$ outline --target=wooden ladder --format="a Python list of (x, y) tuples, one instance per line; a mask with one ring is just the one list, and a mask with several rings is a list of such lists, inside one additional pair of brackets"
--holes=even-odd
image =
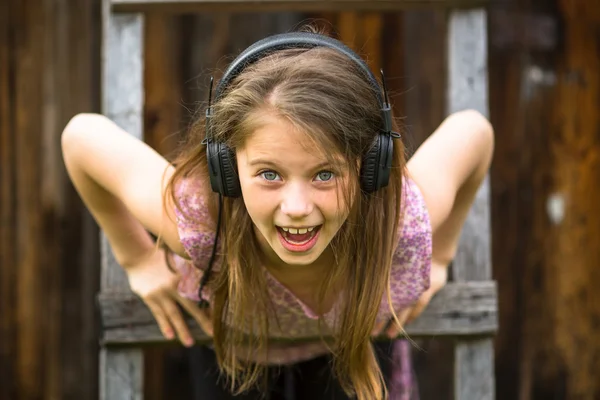
[[(143, 40), (144, 12), (150, 10), (169, 12), (246, 11), (344, 11), (349, 10), (378, 11), (396, 11), (412, 7), (444, 7), (448, 12), (447, 69), (446, 109), (447, 114), (470, 107), (488, 116), (487, 49), (487, 21), (484, 0), (170, 0), (103, 0), (102, 112), (131, 134), (141, 139), (143, 135), (144, 69)], [(434, 297), (424, 313), (406, 329), (412, 337), (444, 336), (455, 343), (454, 399), (459, 400), (494, 400), (494, 352), (492, 338), (497, 329), (497, 287), (491, 279), (489, 179), (485, 179), (466, 223), (457, 255), (452, 266), (452, 280)], [(100, 400), (143, 399), (143, 355), (142, 346), (165, 341), (149, 311), (141, 300), (131, 293), (123, 270), (117, 263), (103, 235), (102, 240), (101, 289), (98, 300), (101, 314)], [(189, 323), (198, 342), (209, 340), (190, 318)]]

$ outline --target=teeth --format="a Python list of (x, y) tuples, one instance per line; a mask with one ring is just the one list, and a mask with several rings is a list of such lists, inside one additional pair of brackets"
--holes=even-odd
[(298, 229), (294, 228), (291, 228), (281, 227), (282, 230), (289, 233), (294, 234), (304, 234), (308, 232), (312, 232), (315, 228), (316, 227), (302, 228)]

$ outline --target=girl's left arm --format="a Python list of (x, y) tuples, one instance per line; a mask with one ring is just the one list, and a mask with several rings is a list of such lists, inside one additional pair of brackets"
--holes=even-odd
[[(405, 324), (413, 320), (421, 313), (435, 293), (445, 285), (447, 278), (447, 269), (457, 251), (461, 230), (478, 191), (490, 167), (494, 146), (494, 133), (491, 125), (483, 115), (472, 109), (451, 114), (420, 147), (407, 164), (408, 173), (420, 189), (428, 209), (433, 235), (433, 243), (430, 288), (422, 294), (417, 303), (410, 309), (402, 311), (398, 316), (401, 324)], [(386, 332), (391, 337), (398, 336), (399, 328), (392, 325)]]

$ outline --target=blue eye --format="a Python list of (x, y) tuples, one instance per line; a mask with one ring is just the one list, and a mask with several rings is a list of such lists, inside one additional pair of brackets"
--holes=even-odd
[(262, 173), (261, 171), (261, 175), (265, 180), (269, 181), (273, 181), (277, 179), (278, 178), (278, 174), (276, 172), (272, 171), (263, 171)]
[(320, 178), (317, 180), (325, 182), (332, 180), (334, 176), (333, 172), (329, 171), (322, 171), (317, 174), (317, 178)]

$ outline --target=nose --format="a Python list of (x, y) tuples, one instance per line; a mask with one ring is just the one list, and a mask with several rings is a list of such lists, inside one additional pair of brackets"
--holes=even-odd
[(301, 183), (289, 183), (283, 194), (281, 205), (281, 211), (289, 217), (293, 219), (301, 219), (311, 214), (313, 210), (313, 203), (310, 195), (310, 191)]

